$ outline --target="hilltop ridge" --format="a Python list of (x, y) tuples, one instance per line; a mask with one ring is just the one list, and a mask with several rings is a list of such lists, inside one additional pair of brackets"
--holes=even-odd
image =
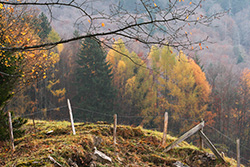
[[(33, 125), (31, 120), (24, 127), (26, 130), (26, 135), (23, 137), (15, 140), (15, 146), (16, 150), (13, 154), (7, 145), (3, 146), (0, 150), (0, 166), (12, 166), (13, 164), (17, 167), (32, 166), (99, 166), (172, 166), (170, 167), (179, 166), (235, 166), (236, 164), (235, 160), (225, 157), (227, 164), (222, 164), (207, 150), (200, 150), (196, 147), (185, 142), (182, 142), (178, 147), (173, 149), (167, 153), (164, 153), (164, 147), (161, 146), (162, 133), (157, 131), (147, 130), (140, 127), (135, 127), (120, 125), (117, 128), (117, 143), (114, 147), (113, 140), (113, 125), (108, 124), (103, 122), (99, 122), (95, 124), (91, 123), (75, 123), (76, 135), (72, 135), (70, 123), (65, 121), (61, 122), (51, 121), (40, 121), (36, 120), (36, 133), (33, 133)], [(93, 153), (95, 147), (112, 159), (112, 163), (105, 163), (97, 160)], [(167, 134), (166, 145), (167, 145), (177, 139), (168, 135)], [(57, 165), (48, 157), (51, 157), (59, 164)], [(52, 132), (48, 134), (49, 130)]]

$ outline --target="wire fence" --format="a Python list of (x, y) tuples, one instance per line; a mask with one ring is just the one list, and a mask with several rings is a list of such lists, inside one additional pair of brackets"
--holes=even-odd
[[(204, 132), (208, 137), (214, 144), (218, 150), (225, 153), (226, 155), (235, 159), (237, 158), (236, 149), (236, 140), (231, 138), (220, 131), (216, 128), (212, 126), (205, 124), (204, 128)], [(70, 118), (67, 105), (63, 106), (52, 108), (45, 110), (41, 110), (31, 113), (25, 113), (15, 117), (18, 117), (36, 119), (49, 120), (66, 121), (70, 121)], [(73, 106), (73, 116), (75, 122), (91, 122), (104, 121), (111, 124), (113, 123), (114, 114), (99, 112), (101, 111), (95, 111), (79, 107)], [(136, 126), (141, 125), (143, 120), (148, 118), (153, 119), (157, 117), (161, 117), (164, 118), (164, 115), (149, 115), (145, 116), (131, 115), (122, 115), (118, 113), (117, 115), (118, 123), (119, 124), (132, 125)], [(170, 123), (175, 119), (170, 116), (169, 119), (168, 130), (168, 134), (173, 135), (179, 137), (185, 132), (181, 132), (176, 129), (175, 125)], [(85, 119), (74, 114), (76, 110), (80, 111), (86, 115), (93, 115), (93, 118), (99, 118), (97, 119)], [(240, 160), (242, 164), (249, 165), (249, 158), (250, 158), (248, 154), (241, 154)], [(185, 121), (191, 123), (189, 124), (199, 123), (201, 119), (193, 119), (179, 118), (179, 120)], [(240, 148), (241, 152), (246, 153), (250, 153), (250, 149), (248, 146), (240, 144)], [(187, 141), (192, 143), (197, 144), (198, 135), (192, 138)], [(146, 129), (159, 130), (159, 126), (146, 126)], [(135, 124), (131, 124), (132, 121)], [(128, 121), (123, 121), (127, 119)], [(162, 125), (163, 127), (163, 122)]]
[[(237, 159), (237, 155), (236, 153), (237, 145), (236, 140), (235, 140), (224, 134), (220, 131), (214, 127), (210, 126), (211, 125), (206, 125), (204, 129), (204, 130), (207, 135), (212, 141), (220, 151), (226, 154), (226, 156), (231, 157), (235, 159)], [(243, 154), (241, 154), (240, 157), (241, 163), (246, 165), (250, 165), (249, 156), (249, 154)], [(248, 153), (249, 153), (250, 149), (246, 146), (242, 144), (240, 144), (240, 151), (246, 153), (247, 151), (245, 150), (248, 150)], [(212, 130), (213, 134), (209, 133), (209, 129)]]

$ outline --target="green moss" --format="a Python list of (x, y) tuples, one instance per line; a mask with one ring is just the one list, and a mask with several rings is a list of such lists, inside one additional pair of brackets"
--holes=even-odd
[[(187, 164), (192, 163), (191, 158), (196, 159), (195, 155), (202, 155), (210, 150), (201, 151), (196, 147), (185, 142), (183, 142), (177, 147), (171, 150), (167, 153), (163, 152), (165, 148), (161, 146), (162, 138), (162, 132), (146, 130), (141, 127), (133, 127), (121, 125), (117, 126), (117, 143), (115, 147), (113, 141), (113, 125), (102, 123), (95, 124), (89, 123), (76, 123), (76, 135), (72, 135), (71, 125), (70, 122), (60, 121), (40, 121), (36, 120), (36, 133), (34, 134), (33, 124), (30, 119), (27, 124), (23, 127), (27, 129), (25, 136), (16, 140), (15, 138), (16, 150), (13, 154), (11, 151), (6, 151), (6, 147), (0, 148), (0, 155), (2, 162), (6, 163), (2, 166), (10, 166), (17, 161), (17, 166), (53, 166), (54, 164), (48, 159), (48, 155), (52, 156), (60, 163), (64, 166), (68, 166), (68, 159), (70, 158), (80, 166), (89, 166), (94, 146), (100, 151), (111, 157), (113, 162), (111, 166), (131, 166), (135, 165), (140, 166), (171, 166), (175, 161), (180, 161)], [(167, 134), (166, 146), (177, 139)], [(227, 157), (227, 162), (231, 162), (232, 166), (236, 163)], [(54, 132), (49, 135), (45, 135), (48, 130), (53, 130)], [(105, 165), (97, 162), (97, 166), (105, 166)], [(222, 166), (219, 162), (215, 162), (217, 165)]]
[(36, 159), (34, 160), (29, 160), (25, 162), (19, 163), (15, 166), (18, 167), (31, 167), (29, 166), (36, 167), (45, 166), (46, 162), (46, 160), (44, 159), (40, 160), (42, 159)]

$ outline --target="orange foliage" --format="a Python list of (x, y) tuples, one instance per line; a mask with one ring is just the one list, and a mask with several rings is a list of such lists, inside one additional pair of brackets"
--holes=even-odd
[(207, 80), (206, 79), (205, 73), (203, 72), (199, 66), (200, 65), (198, 65), (192, 60), (190, 60), (190, 62), (194, 76), (196, 85), (200, 90), (202, 94), (202, 98), (204, 101), (208, 101), (210, 93), (211, 93), (211, 87)]
[(212, 112), (213, 111), (207, 111), (204, 115), (205, 121), (207, 126), (208, 125), (213, 126), (215, 123), (214, 117), (215, 118), (217, 114)]
[[(248, 90), (249, 92), (250, 86), (250, 70), (246, 68), (247, 69), (244, 69), (242, 73), (240, 78), (241, 82), (241, 84), (245, 85), (243, 86), (248, 86), (249, 89)], [(244, 91), (246, 91), (245, 89)]]

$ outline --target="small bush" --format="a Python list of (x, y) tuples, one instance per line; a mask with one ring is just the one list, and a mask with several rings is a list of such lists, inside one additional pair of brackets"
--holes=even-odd
[[(5, 141), (10, 139), (9, 124), (8, 117), (8, 113), (6, 113), (1, 110), (0, 111), (0, 141)], [(20, 118), (16, 118), (12, 119), (12, 123), (13, 129), (14, 138), (18, 138), (23, 136), (25, 132), (25, 130), (21, 130), (20, 128), (26, 123), (27, 123), (27, 119), (22, 118), (18, 117)], [(12, 117), (14, 117), (13, 111), (12, 113)]]

